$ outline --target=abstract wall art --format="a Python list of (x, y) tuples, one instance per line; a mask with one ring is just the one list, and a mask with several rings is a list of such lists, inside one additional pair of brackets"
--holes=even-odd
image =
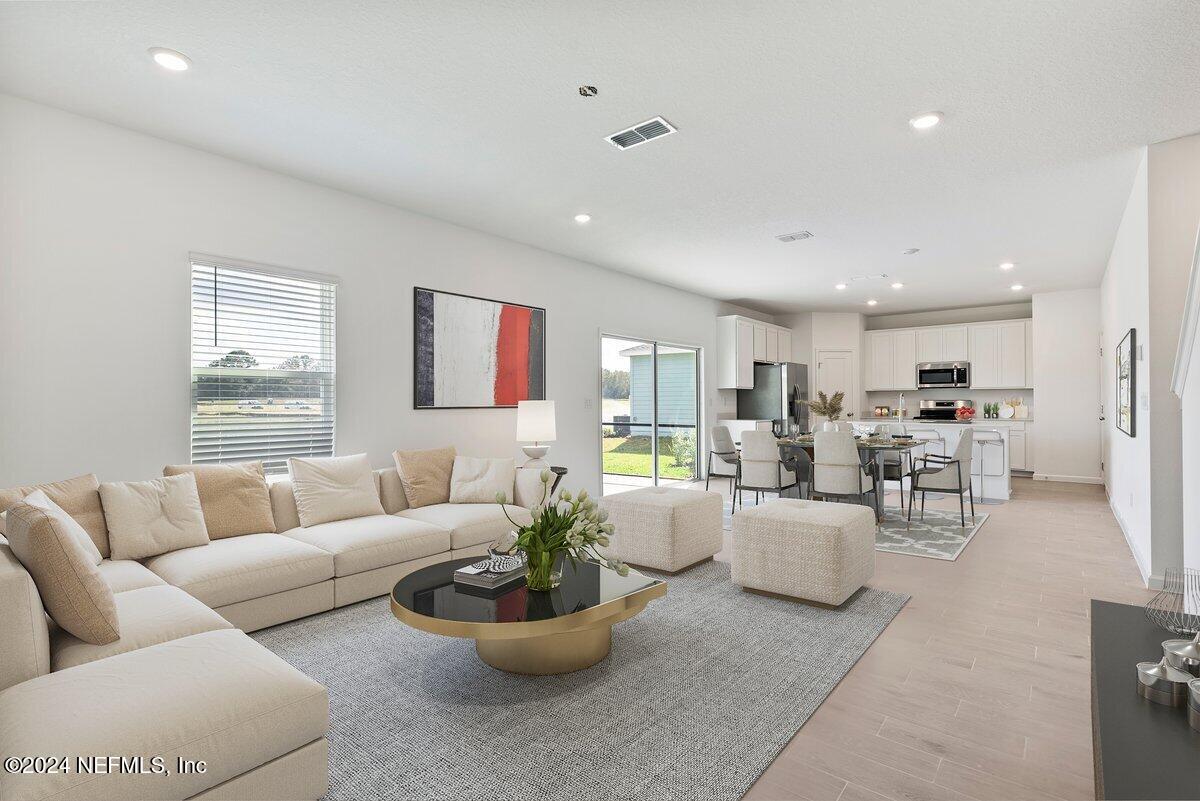
[(545, 400), (545, 309), (417, 287), (414, 291), (414, 409), (515, 407), (520, 400)]
[(1117, 428), (1131, 437), (1136, 437), (1136, 330), (1131, 328), (1116, 349), (1116, 396)]

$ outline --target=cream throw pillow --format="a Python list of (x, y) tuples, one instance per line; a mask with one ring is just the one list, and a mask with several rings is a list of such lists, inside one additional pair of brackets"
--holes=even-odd
[(309, 527), (323, 523), (360, 517), (385, 514), (370, 463), (365, 453), (352, 456), (307, 459), (293, 458), (288, 460), (293, 492), (301, 527)]
[(62, 523), (75, 537), (93, 565), (99, 565), (102, 560), (102, 556), (86, 530), (48, 497), (44, 491), (36, 490), (24, 498), (25, 503), (48, 512), (52, 512), (60, 518)]
[(198, 494), (208, 535), (213, 540), (228, 537), (276, 531), (269, 493), (261, 461), (216, 465), (173, 465), (164, 468), (163, 475), (168, 477), (190, 473), (195, 476)]
[(453, 447), (437, 449), (412, 451), (395, 451), (393, 456), (410, 508), (416, 508), (436, 504), (446, 503), (450, 501), (450, 490), (456, 452)]
[(515, 478), (515, 460), (511, 458), (482, 458), (458, 456), (453, 461), (449, 503), (496, 503), (497, 493), (503, 493), (506, 503), (512, 503)]
[(194, 476), (189, 473), (150, 481), (102, 483), (100, 489), (107, 524), (113, 560), (129, 559), (136, 560), (190, 547), (209, 544), (209, 540)]
[(56, 511), (42, 509), (26, 503), (18, 503), (8, 509), (6, 520), (7, 539), (12, 552), (32, 576), (46, 610), (58, 626), (86, 642), (98, 645), (108, 644), (120, 639), (120, 629), (113, 592), (79, 542), (78, 536), (68, 524), (69, 517)]

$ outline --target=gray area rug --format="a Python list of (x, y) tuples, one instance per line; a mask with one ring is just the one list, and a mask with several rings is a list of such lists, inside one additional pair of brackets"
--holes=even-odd
[[(919, 509), (914, 512), (911, 525), (898, 508), (885, 507), (885, 517), (876, 533), (876, 550), (944, 560), (956, 560), (969, 542), (988, 518), (988, 514), (980, 512), (972, 518), (968, 516), (966, 528), (962, 526), (959, 512), (927, 509), (921, 521)], [(726, 500), (724, 510), (724, 528), (732, 531), (732, 509), (730, 501)], [(743, 499), (743, 508), (755, 505), (753, 493)], [(765, 503), (776, 498), (772, 495), (761, 500)]]
[(864, 588), (836, 611), (744, 592), (732, 584), (727, 563), (710, 562), (668, 579), (668, 593), (635, 618), (615, 626), (611, 656), (592, 668), (563, 676), (525, 677), (490, 669), (476, 657), (473, 641), (440, 637), (411, 629), (392, 617), (387, 598), (375, 599), (252, 634), (258, 641), (329, 689), (331, 700), (331, 799), (664, 799), (736, 799), (742, 795), (904, 605), (906, 596)]

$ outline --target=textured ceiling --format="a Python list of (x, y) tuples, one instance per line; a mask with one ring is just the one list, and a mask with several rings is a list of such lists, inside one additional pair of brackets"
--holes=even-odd
[[(878, 296), (875, 314), (1010, 301), (1037, 291), (1098, 285), (1143, 145), (1200, 131), (1200, 3), (1118, 0), (842, 3), (816, 2), (486, 2), (308, 2), (0, 3), (0, 90), (683, 288), (768, 309), (865, 309), (864, 300)], [(602, 137), (657, 114), (679, 127), (678, 134), (620, 153)], [(179, 49), (195, 62), (187, 74), (166, 73), (145, 55), (151, 45)], [(909, 130), (907, 119), (927, 109), (945, 112), (945, 124), (922, 135)], [(837, 281), (880, 272), (891, 279), (855, 282), (842, 294), (832, 288)], [(811, 230), (811, 240), (782, 244), (774, 235)], [(581, 98), (579, 84), (598, 86), (598, 97)], [(1011, 274), (995, 269), (1006, 259), (1019, 263)], [(586, 227), (571, 221), (581, 211), (594, 217)]]

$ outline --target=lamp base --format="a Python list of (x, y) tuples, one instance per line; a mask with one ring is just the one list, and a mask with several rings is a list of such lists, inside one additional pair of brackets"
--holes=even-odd
[(545, 468), (549, 466), (544, 458), (548, 452), (550, 446), (538, 445), (527, 445), (522, 447), (522, 450), (528, 458), (526, 463), (521, 467), (528, 468)]

